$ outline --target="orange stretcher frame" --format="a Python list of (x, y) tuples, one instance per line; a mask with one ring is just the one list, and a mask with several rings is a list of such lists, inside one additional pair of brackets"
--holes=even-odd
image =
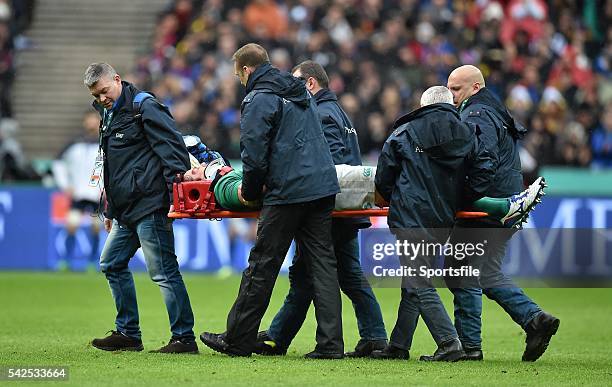
[[(220, 210), (203, 213), (191, 212), (190, 213), (173, 211), (168, 214), (168, 217), (174, 219), (207, 219), (212, 220), (226, 218), (259, 218), (259, 211), (253, 211), (247, 212)], [(388, 207), (376, 209), (353, 210), (333, 211), (332, 216), (335, 217), (382, 217), (388, 215)], [(456, 214), (456, 218), (463, 219), (481, 218), (489, 215), (485, 212), (458, 211)]]

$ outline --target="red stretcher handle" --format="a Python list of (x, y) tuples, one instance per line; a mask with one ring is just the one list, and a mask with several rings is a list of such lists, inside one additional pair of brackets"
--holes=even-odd
[[(168, 218), (179, 219), (189, 218), (194, 219), (210, 219), (233, 218), (259, 218), (259, 211), (244, 212), (236, 211), (223, 211), (214, 211), (206, 213), (196, 213), (172, 212), (168, 214)], [(382, 208), (380, 209), (348, 210), (338, 211), (333, 211), (332, 216), (335, 217), (379, 217), (388, 215), (388, 208)], [(467, 219), (480, 218), (489, 216), (486, 212), (457, 211), (456, 218)]]

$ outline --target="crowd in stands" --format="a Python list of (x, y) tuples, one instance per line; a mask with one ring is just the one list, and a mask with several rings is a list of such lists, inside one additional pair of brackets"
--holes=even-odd
[(16, 66), (14, 58), (15, 50), (23, 48), (27, 45), (27, 40), (22, 33), (28, 28), (32, 20), (35, 0), (0, 0), (0, 182), (4, 182), (16, 180), (30, 180), (38, 178), (23, 154), (21, 147), (15, 136), (19, 126), (13, 115), (12, 100), (11, 93), (16, 70)]
[(16, 45), (18, 49), (23, 42), (22, 33), (27, 29), (32, 20), (34, 0), (0, 0), (0, 117), (5, 118), (10, 118), (13, 116), (11, 102), (11, 89), (15, 74), (14, 52)]
[(207, 144), (233, 158), (239, 158), (239, 109), (243, 91), (235, 77), (230, 55), (244, 43), (255, 41), (267, 47), (275, 66), (287, 71), (303, 60), (312, 59), (322, 64), (330, 74), (330, 88), (338, 94), (342, 105), (350, 115), (359, 133), (362, 154), (373, 163), (396, 117), (417, 107), (421, 92), (431, 85), (444, 84), (450, 71), (460, 64), (475, 64), (483, 71), (488, 87), (508, 105), (515, 117), (531, 130), (523, 142), (526, 165), (550, 165), (612, 167), (612, 80), (610, 76), (610, 63), (612, 52), (612, 0), (509, 0), (505, 1), (483, 0), (331, 0), (276, 1), (272, 0), (174, 0), (160, 16), (149, 53), (140, 57), (130, 78), (141, 87), (152, 91), (171, 108), (181, 131), (201, 135)]

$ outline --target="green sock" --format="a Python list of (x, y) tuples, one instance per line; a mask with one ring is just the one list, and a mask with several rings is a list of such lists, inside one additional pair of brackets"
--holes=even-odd
[(510, 207), (509, 199), (505, 198), (498, 198), (484, 197), (474, 202), (473, 201), (473, 206), (478, 210), (486, 212), (491, 216), (497, 218), (501, 218), (506, 215)]

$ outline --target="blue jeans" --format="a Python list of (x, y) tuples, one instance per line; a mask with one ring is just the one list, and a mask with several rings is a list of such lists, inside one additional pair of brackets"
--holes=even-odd
[(422, 317), (436, 343), (438, 346), (443, 343), (459, 337), (443, 305), (435, 288), (402, 288), (401, 290), (401, 299), (398, 311), (398, 316), (396, 324), (391, 334), (390, 341), (390, 345), (399, 348), (407, 350), (411, 348), (413, 338), (417, 325), (419, 316)]
[[(502, 265), (508, 241), (512, 236), (512, 232), (507, 230), (500, 230), (496, 225), (492, 228), (489, 222), (483, 222), (461, 222), (461, 228), (454, 231), (450, 239), (456, 242), (460, 239), (465, 241), (477, 238), (488, 241), (484, 255), (477, 264), (481, 272), (478, 282), (481, 288), (473, 287), (471, 283), (461, 287), (454, 287), (452, 283), (447, 281), (449, 287), (454, 296), (454, 304), (455, 326), (464, 347), (470, 349), (481, 349), (481, 334), (482, 294), (499, 304), (518, 325), (525, 329), (531, 320), (542, 312), (541, 308), (526, 295), (521, 288), (517, 287), (511, 279), (502, 272)], [(471, 233), (468, 229), (478, 227), (477, 231)], [(447, 257), (447, 266), (449, 261)]]
[(140, 338), (139, 318), (135, 287), (132, 275), (128, 267), (129, 261), (142, 245), (148, 272), (152, 280), (159, 286), (168, 312), (172, 334), (172, 338), (187, 339), (195, 339), (193, 331), (194, 319), (189, 299), (179, 268), (176, 256), (174, 252), (174, 238), (171, 220), (162, 212), (156, 212), (141, 218), (133, 228), (120, 224), (114, 219), (112, 229), (106, 241), (100, 260), (101, 271), (106, 275), (117, 310), (117, 314), (115, 322), (117, 330), (130, 337)]
[[(358, 229), (343, 230), (335, 224), (332, 228), (332, 235), (335, 255), (337, 260), (338, 277), (340, 288), (352, 301), (357, 321), (360, 336), (362, 340), (386, 340), (387, 336), (380, 307), (370, 285), (364, 276), (361, 266), (359, 256)], [(283, 305), (274, 318), (267, 332), (279, 347), (287, 349), (303, 324), (313, 297), (312, 281), (307, 262), (299, 256), (299, 247), (289, 272), (290, 288)]]

